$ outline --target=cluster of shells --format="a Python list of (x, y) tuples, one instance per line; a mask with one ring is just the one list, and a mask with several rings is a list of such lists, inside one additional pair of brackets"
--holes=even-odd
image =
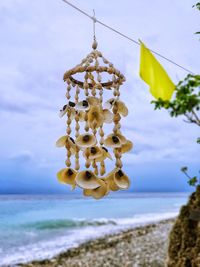
[[(103, 57), (102, 53), (96, 49), (98, 44), (94, 41), (93, 46), (93, 51), (78, 65), (64, 74), (64, 80), (67, 84), (67, 90), (66, 94), (67, 102), (60, 111), (60, 117), (66, 116), (66, 123), (67, 125), (66, 134), (58, 139), (56, 143), (57, 147), (65, 147), (67, 151), (66, 167), (60, 170), (57, 174), (59, 182), (71, 185), (73, 190), (77, 186), (83, 189), (83, 195), (99, 199), (105, 196), (111, 191), (116, 191), (122, 189), (128, 189), (130, 185), (129, 179), (122, 169), (123, 165), (121, 160), (122, 154), (131, 150), (133, 145), (131, 141), (122, 135), (120, 121), (122, 116), (124, 117), (128, 115), (128, 110), (124, 102), (119, 99), (120, 95), (119, 89), (125, 78), (119, 71), (114, 68), (113, 64)], [(106, 169), (105, 162), (115, 159), (115, 165), (113, 170), (106, 174)], [(113, 124), (113, 132), (105, 137), (104, 128), (104, 124)], [(111, 91), (112, 97), (103, 102), (103, 93), (106, 89)], [(80, 170), (80, 153), (85, 160), (85, 165), (84, 170)], [(111, 76), (111, 80), (104, 82), (102, 81), (105, 74)], [(73, 76), (83, 74), (83, 82)], [(74, 136), (72, 136), (72, 126), (74, 123)], [(73, 167), (71, 157), (75, 158)], [(104, 66), (100, 66), (100, 61), (104, 62)]]

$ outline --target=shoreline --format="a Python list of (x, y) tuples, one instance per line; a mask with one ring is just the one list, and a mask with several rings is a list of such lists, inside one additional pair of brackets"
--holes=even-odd
[(39, 267), (43, 266), (48, 267), (55, 267), (57, 266), (70, 267), (113, 267), (164, 267), (166, 257), (168, 241), (168, 235), (175, 219), (173, 219), (168, 219), (133, 228), (127, 230), (123, 230), (117, 233), (104, 235), (103, 237), (98, 238), (87, 241), (74, 248), (71, 248), (49, 259), (37, 260), (26, 263), (17, 264), (14, 266), (27, 267)]

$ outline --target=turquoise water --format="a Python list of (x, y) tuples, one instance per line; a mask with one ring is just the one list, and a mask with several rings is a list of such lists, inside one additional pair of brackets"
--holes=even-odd
[(30, 196), (26, 195), (0, 196), (0, 266), (10, 265), (15, 263), (50, 257), (70, 247), (76, 246), (82, 242), (89, 239), (101, 236), (108, 233), (115, 232), (135, 226), (173, 217), (177, 215), (179, 209), (187, 200), (187, 194), (163, 194), (156, 193), (152, 194), (136, 194), (116, 195), (112, 198), (108, 198), (98, 201), (90, 199), (85, 199), (72, 196)]

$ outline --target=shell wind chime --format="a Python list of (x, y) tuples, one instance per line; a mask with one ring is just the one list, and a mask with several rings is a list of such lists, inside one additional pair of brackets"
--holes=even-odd
[[(67, 151), (65, 163), (66, 167), (60, 170), (57, 175), (59, 182), (71, 185), (74, 190), (77, 186), (83, 189), (83, 195), (99, 199), (105, 196), (111, 191), (116, 191), (122, 189), (128, 189), (130, 185), (129, 179), (122, 169), (122, 154), (131, 150), (133, 145), (131, 141), (126, 139), (123, 135), (120, 129), (121, 127), (120, 123), (121, 117), (126, 117), (128, 114), (128, 110), (125, 104), (120, 99), (120, 87), (126, 78), (103, 56), (101, 52), (97, 50), (97, 43), (95, 38), (92, 46), (93, 51), (76, 66), (65, 73), (63, 78), (67, 85), (67, 90), (66, 95), (67, 101), (60, 112), (61, 117), (66, 116), (66, 122), (67, 126), (65, 135), (59, 138), (55, 144), (59, 147), (65, 147)], [(115, 165), (112, 171), (106, 174), (106, 161), (112, 160), (115, 159)], [(113, 131), (105, 137), (104, 128), (104, 124), (113, 124)], [(112, 97), (106, 101), (102, 98), (106, 89), (112, 93)], [(84, 168), (80, 170), (79, 156), (84, 157), (85, 163)], [(106, 75), (112, 77), (104, 82), (103, 77)], [(72, 157), (74, 157), (74, 166), (72, 166)], [(82, 75), (82, 80), (76, 77)], [(71, 129), (74, 124), (74, 131)]]

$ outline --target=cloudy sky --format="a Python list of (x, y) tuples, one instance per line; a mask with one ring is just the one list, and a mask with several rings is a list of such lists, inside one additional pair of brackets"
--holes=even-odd
[[(64, 166), (65, 151), (55, 148), (55, 140), (65, 132), (65, 120), (58, 118), (58, 111), (65, 103), (65, 85), (62, 79), (64, 72), (79, 63), (91, 50), (92, 36), (92, 23), (89, 19), (70, 7), (60, 0), (29, 1), (25, 0), (8, 0), (0, 2), (0, 121), (1, 125), (0, 136), (0, 192), (69, 192), (66, 188), (58, 184), (56, 180), (56, 172)], [(99, 44), (98, 49), (126, 76), (127, 82), (121, 87), (122, 99), (126, 102), (130, 113), (122, 122), (124, 134), (134, 142), (134, 151), (124, 156), (124, 170), (130, 175), (132, 182), (131, 191), (175, 191), (188, 190), (186, 180), (180, 172), (180, 167), (186, 165), (190, 167), (191, 175), (195, 175), (198, 169), (199, 161), (199, 148), (195, 141), (199, 134), (199, 129), (195, 126), (184, 123), (183, 118), (175, 119), (171, 118), (166, 111), (154, 111), (147, 85), (138, 76), (139, 62), (139, 47), (134, 44), (97, 24), (96, 31), (97, 39)], [(95, 8), (97, 18), (137, 40), (139, 37), (149, 47), (190, 69), (198, 74), (200, 58), (198, 37), (193, 34), (199, 30), (199, 12), (192, 7), (194, 0), (170, 0), (153, 0), (150, 5), (148, 0), (135, 1), (73, 0), (73, 3), (92, 15)], [(164, 60), (159, 59), (168, 72), (175, 83), (186, 76), (186, 72)]]

